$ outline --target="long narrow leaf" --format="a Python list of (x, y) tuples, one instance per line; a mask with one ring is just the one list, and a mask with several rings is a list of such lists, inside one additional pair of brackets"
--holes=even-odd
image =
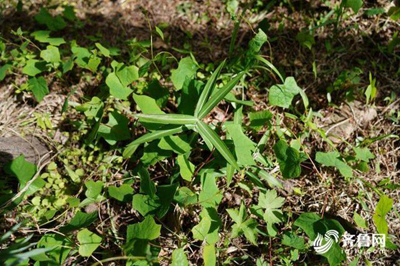
[(139, 145), (145, 143), (145, 142), (149, 142), (153, 140), (172, 135), (180, 133), (188, 129), (192, 129), (195, 127), (193, 126), (189, 125), (187, 126), (183, 126), (171, 129), (162, 130), (158, 130), (150, 133), (148, 133), (136, 139), (132, 142), (128, 144), (123, 153), (123, 158), (127, 158), (131, 157), (134, 152)]
[(211, 76), (210, 78), (207, 82), (200, 96), (194, 113), (197, 118), (197, 116), (198, 114), (203, 107), (212, 91), (215, 86), (217, 78), (219, 77), (221, 70), (224, 66), (226, 61), (224, 60), (218, 67)]
[(217, 106), (220, 101), (232, 90), (242, 77), (244, 74), (244, 72), (240, 72), (237, 76), (227, 83), (224, 87), (219, 90), (213, 95), (210, 98), (207, 102), (203, 107), (201, 111), (199, 112), (198, 117), (200, 119), (204, 118), (215, 106)]
[(240, 169), (234, 157), (225, 144), (213, 130), (206, 124), (202, 121), (198, 121), (196, 125), (198, 131), (204, 140), (206, 140), (211, 143), (213, 144), (213, 145), (218, 151), (227, 161), (231, 165), (238, 170), (240, 170)]
[(176, 114), (156, 114), (152, 115), (144, 114), (135, 114), (136, 117), (139, 118), (140, 122), (154, 123), (157, 124), (172, 124), (181, 125), (190, 124), (194, 124), (198, 121), (195, 117), (190, 115)]
[(277, 74), (282, 81), (283, 83), (284, 81), (284, 80), (282, 76), (278, 70), (271, 62), (259, 55), (256, 55), (255, 58), (260, 61), (264, 63), (268, 67)]

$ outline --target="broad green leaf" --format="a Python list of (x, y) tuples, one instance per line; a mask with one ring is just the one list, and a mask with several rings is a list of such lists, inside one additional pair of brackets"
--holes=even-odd
[(91, 56), (91, 54), (88, 49), (84, 48), (85, 47), (73, 46), (71, 49), (72, 52), (75, 58), (75, 61), (78, 65), (79, 66), (83, 68), (86, 68), (89, 61), (89, 59)]
[(226, 62), (225, 59), (218, 67), (211, 76), (207, 82), (200, 96), (195, 109), (194, 115), (197, 117), (199, 113), (209, 98), (210, 94), (211, 95), (221, 71), (224, 66)]
[(279, 163), (280, 169), (284, 178), (295, 178), (301, 175), (301, 168), (300, 164), (301, 160), (299, 152), (295, 149), (291, 147), (288, 146), (285, 141), (281, 140), (279, 140), (274, 146), (273, 148)]
[(46, 69), (46, 63), (43, 61), (41, 61), (33, 59), (29, 59), (26, 63), (22, 70), (23, 73), (33, 77), (42, 72)]
[(133, 96), (134, 100), (139, 107), (141, 111), (145, 114), (164, 114), (164, 113), (158, 106), (156, 102), (153, 98), (150, 97), (145, 95), (141, 95), (133, 94)]
[(378, 233), (387, 235), (388, 231), (388, 224), (385, 218), (387, 214), (391, 209), (393, 205), (393, 200), (386, 196), (386, 195), (382, 195), (376, 207), (375, 212), (373, 216), (373, 220), (377, 229)]
[(154, 99), (159, 107), (161, 108), (165, 107), (166, 104), (170, 95), (168, 89), (160, 85), (159, 81), (157, 79), (153, 79), (148, 85), (148, 86), (144, 91), (149, 94), (150, 97)]
[(272, 86), (269, 91), (269, 101), (271, 105), (278, 106), (284, 108), (289, 108), (294, 97), (296, 95), (302, 90), (298, 87), (296, 82), (293, 77), (287, 77), (284, 84), (280, 84)]
[(49, 63), (58, 63), (61, 61), (60, 56), (59, 50), (57, 47), (50, 45), (48, 45), (46, 50), (42, 50), (40, 54), (40, 57)]
[(132, 92), (132, 90), (126, 86), (122, 85), (115, 73), (111, 73), (107, 76), (106, 81), (107, 86), (110, 88), (110, 94), (116, 98), (124, 100), (126, 100), (128, 97)]
[(240, 211), (238, 211), (234, 209), (227, 209), (227, 211), (229, 215), (235, 223), (232, 227), (231, 235), (232, 239), (244, 234), (245, 236), (252, 244), (257, 245), (257, 237), (258, 233), (256, 228), (257, 226), (257, 222), (251, 218), (246, 220), (246, 213), (245, 206), (242, 202), (239, 210)]
[(207, 101), (199, 112), (197, 117), (200, 119), (204, 118), (205, 116), (209, 114), (212, 109), (217, 106), (220, 102), (236, 85), (242, 77), (244, 74), (244, 72), (240, 72), (224, 86), (212, 95), (210, 97), (208, 101)]
[(11, 64), (6, 64), (0, 67), (0, 81), (4, 80), (5, 76), (6, 76), (7, 72), (12, 66)]
[(85, 182), (85, 185), (87, 189), (85, 193), (86, 197), (95, 199), (96, 198), (99, 196), (102, 191), (103, 186), (103, 182), (102, 181), (98, 181), (94, 182), (93, 180), (88, 180), (90, 181)]
[(176, 194), (174, 196), (174, 200), (181, 206), (186, 206), (197, 203), (197, 195), (187, 187), (180, 187)]
[(99, 50), (103, 56), (108, 57), (110, 57), (110, 51), (102, 45), (99, 43), (95, 43), (95, 45)]
[(34, 78), (30, 78), (28, 82), (29, 87), (32, 91), (33, 94), (35, 98), (38, 102), (42, 101), (45, 96), (49, 93), (49, 89), (48, 89), (46, 80), (42, 77), (37, 78), (33, 77)]
[(66, 27), (66, 24), (64, 20), (60, 15), (53, 17), (45, 8), (41, 8), (38, 14), (34, 16), (35, 20), (40, 24), (45, 25), (47, 26), (49, 30), (54, 31), (60, 30)]
[(177, 158), (177, 162), (180, 168), (180, 173), (183, 179), (190, 182), (192, 181), (192, 177), (194, 173), (195, 169), (195, 166), (189, 161), (185, 155), (179, 155)]
[(141, 163), (146, 167), (153, 165), (154, 165), (158, 162), (167, 158), (169, 158), (172, 156), (172, 152), (168, 150), (163, 150), (158, 147), (158, 141), (154, 141), (144, 146), (143, 155), (140, 159)]
[(135, 224), (129, 225), (128, 224), (127, 233), (127, 241), (134, 239), (153, 240), (157, 239), (160, 235), (161, 227), (161, 225), (156, 224), (153, 217), (149, 216), (147, 216), (143, 221)]
[(127, 86), (131, 84), (132, 82), (137, 80), (139, 79), (138, 68), (135, 66), (127, 66), (123, 65), (123, 66), (119, 68), (116, 72), (116, 74), (120, 81), (123, 86)]
[(54, 38), (50, 37), (50, 31), (36, 31), (31, 34), (35, 39), (36, 40), (42, 43), (49, 43), (49, 44), (54, 46), (58, 46), (65, 43), (65, 41), (64, 39), (60, 37), (56, 37)]
[(217, 150), (225, 159), (230, 164), (235, 168), (238, 170), (240, 169), (235, 159), (225, 144), (213, 130), (206, 124), (202, 121), (198, 121), (196, 124), (196, 127), (203, 139), (206, 140), (214, 146)]
[(156, 196), (152, 197), (148, 195), (139, 194), (135, 194), (132, 199), (132, 205), (133, 209), (137, 210), (142, 216), (152, 215), (156, 214), (158, 209), (161, 207), (161, 203), (159, 198)]
[(123, 115), (117, 112), (118, 111), (113, 111), (113, 112), (109, 114), (109, 120), (107, 124), (101, 124), (98, 130), (98, 132), (99, 136), (105, 139), (110, 145), (114, 145), (119, 141), (130, 139), (130, 131), (128, 127), (129, 120)]
[(97, 220), (98, 216), (98, 212), (87, 213), (83, 213), (85, 212), (78, 211), (72, 219), (69, 224), (61, 228), (60, 231), (61, 232), (65, 234), (79, 229), (87, 227)]
[(172, 259), (171, 266), (189, 266), (189, 263), (186, 255), (183, 248), (181, 248), (173, 251), (172, 255)]
[(177, 90), (181, 90), (181, 89), (186, 78), (186, 77), (190, 78), (190, 79), (194, 77), (198, 68), (195, 62), (189, 57), (184, 57), (186, 58), (181, 59), (178, 66), (178, 69), (171, 70), (171, 78), (172, 82), (176, 89)]
[(199, 120), (193, 116), (180, 114), (135, 114), (136, 117), (140, 119), (141, 122), (159, 124), (172, 124), (179, 125), (194, 124)]
[(199, 195), (199, 201), (202, 206), (207, 208), (208, 207), (213, 207), (217, 206), (222, 199), (222, 193), (218, 188), (215, 175), (211, 173), (204, 173), (201, 177), (201, 179), (202, 189)]
[(204, 265), (207, 266), (214, 266), (216, 265), (216, 261), (215, 246), (213, 245), (207, 245), (203, 247), (203, 255)]
[(199, 240), (204, 240), (206, 237), (210, 229), (211, 225), (211, 219), (208, 217), (203, 217), (200, 222), (200, 223), (195, 226), (192, 228), (193, 238)]
[(246, 54), (249, 57), (253, 57), (259, 53), (263, 45), (268, 39), (267, 35), (260, 29), (259, 28), (258, 32), (254, 38), (249, 42), (249, 46), (247, 51)]
[(161, 206), (160, 207), (157, 211), (157, 217), (162, 218), (167, 214), (169, 210), (173, 205), (171, 205), (172, 202), (177, 191), (177, 189), (179, 185), (177, 182), (169, 185), (159, 185), (157, 188), (157, 195), (160, 199)]
[(317, 162), (326, 166), (333, 166), (337, 168), (341, 174), (345, 177), (351, 177), (353, 176), (352, 172), (352, 168), (344, 162), (339, 159), (338, 157), (340, 156), (338, 152), (334, 151), (335, 152), (329, 152), (325, 153), (321, 152), (317, 152), (316, 156), (316, 160)]
[(180, 96), (181, 96), (179, 100), (178, 112), (182, 114), (193, 115), (195, 111), (196, 105), (192, 104), (199, 101), (198, 100), (200, 96), (200, 92), (204, 84), (200, 81), (193, 79), (186, 78), (186, 79), (180, 92)]
[(277, 192), (274, 190), (268, 190), (264, 193), (260, 193), (259, 198), (258, 206), (261, 208), (265, 209), (264, 218), (266, 222), (271, 224), (278, 223), (282, 221), (282, 211), (279, 209), (283, 206), (285, 199), (277, 196)]
[(90, 58), (87, 65), (87, 68), (93, 72), (97, 72), (97, 69), (101, 62), (101, 58), (97, 57), (98, 56), (94, 56)]
[(356, 159), (361, 160), (365, 162), (369, 162), (370, 159), (374, 159), (375, 158), (374, 154), (372, 154), (368, 148), (354, 148), (354, 150), (356, 154)]
[(77, 238), (80, 245), (79, 248), (79, 254), (84, 257), (90, 257), (95, 250), (100, 246), (102, 238), (96, 234), (92, 232), (87, 229), (82, 229), (84, 230), (79, 231), (77, 235)]
[(52, 249), (46, 253), (45, 257), (47, 261), (47, 265), (63, 265), (74, 245), (69, 238), (58, 234), (44, 234), (37, 244), (37, 248), (47, 248)]
[(256, 144), (247, 137), (243, 132), (241, 125), (237, 124), (225, 123), (225, 126), (230, 136), (233, 140), (238, 164), (245, 166), (255, 165), (254, 159), (253, 158), (253, 154), (255, 150)]
[(368, 228), (366, 222), (358, 213), (354, 212), (354, 214), (353, 218), (355, 222), (358, 227), (366, 229)]
[(134, 190), (131, 186), (131, 185), (126, 184), (122, 184), (120, 187), (112, 186), (108, 187), (108, 193), (110, 196), (111, 197), (116, 199), (119, 201), (123, 202), (127, 202), (131, 201), (131, 200)]
[(66, 170), (71, 179), (74, 183), (79, 183), (81, 181), (80, 176), (67, 165), (65, 163), (64, 167)]
[(362, 6), (363, 4), (363, 0), (345, 0), (345, 6), (350, 8), (352, 9), (354, 13), (358, 13), (358, 12)]
[(37, 167), (33, 164), (25, 160), (25, 159), (24, 155), (20, 155), (20, 156), (4, 166), (4, 171), (8, 174), (16, 177), (18, 180), (20, 184), (20, 189), (24, 188), (26, 185), (32, 178), (35, 174), (37, 170)]
[(177, 154), (185, 154), (189, 152), (190, 152), (191, 148), (189, 141), (186, 136), (166, 136), (161, 139), (158, 145), (158, 147), (164, 150), (170, 150), (176, 153)]
[(152, 181), (148, 172), (145, 168), (141, 167), (140, 169), (139, 167), (138, 173), (140, 177), (140, 192), (149, 195), (150, 197), (154, 197), (156, 192), (156, 187), (154, 182)]
[(286, 232), (283, 234), (282, 243), (282, 244), (296, 249), (303, 250), (306, 248), (304, 240), (304, 238), (298, 236), (293, 232)]
[(267, 122), (271, 120), (273, 115), (270, 111), (266, 110), (262, 110), (264, 111), (253, 112), (249, 113), (250, 124), (249, 127), (257, 131), (261, 129)]
[(314, 231), (313, 224), (318, 221), (322, 219), (321, 218), (318, 214), (314, 213), (302, 213), (299, 217), (294, 223), (294, 226), (300, 227), (313, 241), (316, 238), (317, 234), (318, 233)]

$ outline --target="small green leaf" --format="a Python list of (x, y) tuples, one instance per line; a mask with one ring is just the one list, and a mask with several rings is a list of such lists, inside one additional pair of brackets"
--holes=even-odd
[(167, 136), (162, 138), (158, 144), (158, 147), (164, 150), (170, 150), (176, 153), (177, 154), (184, 154), (190, 152), (191, 148), (189, 141), (186, 136)]
[(64, 233), (68, 233), (79, 229), (87, 227), (97, 220), (98, 216), (98, 212), (87, 213), (83, 213), (85, 212), (78, 211), (72, 219), (69, 224), (65, 226), (60, 229), (60, 232)]
[(154, 99), (150, 97), (145, 95), (141, 95), (133, 94), (133, 96), (134, 100), (139, 107), (141, 111), (145, 114), (164, 114), (164, 113), (159, 107)]
[(44, 256), (47, 264), (52, 265), (63, 265), (74, 244), (72, 242), (69, 238), (58, 234), (44, 234), (37, 244), (37, 248), (46, 248), (50, 249)]
[(8, 174), (16, 177), (18, 180), (20, 184), (20, 189), (21, 189), (26, 186), (26, 185), (32, 177), (33, 177), (37, 170), (37, 167), (33, 164), (25, 160), (25, 159), (24, 155), (20, 155), (20, 156), (4, 166), (4, 171)]
[(216, 261), (215, 246), (213, 245), (205, 245), (203, 249), (203, 255), (204, 265), (207, 266), (214, 266), (216, 265)]
[(204, 240), (206, 237), (210, 229), (211, 225), (211, 219), (207, 217), (203, 217), (200, 222), (200, 223), (193, 227), (192, 231), (193, 235), (193, 238), (199, 240)]
[(29, 59), (26, 63), (22, 70), (23, 73), (33, 77), (42, 72), (46, 69), (44, 61), (41, 61), (33, 59)]
[(61, 61), (60, 56), (59, 50), (57, 47), (50, 45), (48, 45), (46, 50), (42, 50), (40, 54), (40, 57), (49, 63), (57, 63)]
[(155, 26), (155, 29), (157, 33), (158, 33), (162, 40), (164, 40), (164, 35), (162, 31), (159, 27)]
[(137, 80), (139, 79), (138, 68), (135, 66), (126, 66), (124, 65), (118, 69), (116, 73), (116, 74), (120, 81), (123, 86), (127, 86), (131, 84), (132, 82)]
[(205, 141), (207, 141), (212, 144), (225, 159), (228, 163), (232, 165), (235, 169), (239, 170), (240, 169), (235, 159), (229, 150), (226, 145), (212, 129), (206, 124), (202, 121), (199, 121), (196, 123), (196, 127), (202, 137)]
[(222, 199), (222, 193), (218, 188), (215, 175), (212, 173), (204, 173), (201, 177), (202, 190), (201, 191), (199, 195), (199, 200), (202, 206), (207, 208), (208, 207), (213, 207), (217, 206)]
[(85, 185), (87, 189), (85, 193), (86, 197), (95, 199), (99, 196), (102, 191), (103, 186), (103, 182), (101, 181), (94, 182), (93, 180), (88, 180), (90, 181), (85, 182)]
[(366, 222), (358, 213), (354, 212), (354, 214), (353, 218), (355, 222), (358, 227), (366, 229), (368, 228), (366, 224)]
[(172, 259), (171, 266), (189, 266), (189, 263), (186, 255), (183, 248), (181, 248), (173, 251), (172, 255)]
[(148, 195), (153, 198), (155, 196), (156, 190), (155, 184), (150, 178), (150, 176), (148, 172), (145, 168), (141, 167), (138, 172), (138, 173), (140, 177), (140, 192)]
[(358, 13), (358, 12), (362, 6), (363, 5), (363, 1), (361, 0), (345, 0), (345, 6), (348, 7), (352, 9), (354, 13)]
[(316, 160), (317, 162), (326, 166), (333, 166), (337, 168), (341, 174), (345, 177), (351, 177), (353, 176), (352, 172), (352, 168), (344, 162), (339, 159), (338, 157), (340, 156), (338, 152), (334, 151), (335, 152), (329, 152), (325, 153), (321, 152), (317, 152), (316, 156)]
[(285, 141), (281, 140), (279, 140), (274, 146), (273, 148), (279, 163), (281, 172), (282, 172), (282, 176), (285, 178), (295, 178), (301, 175), (301, 168), (300, 164), (301, 160), (299, 152), (295, 149), (291, 147), (288, 146)]
[(158, 209), (161, 207), (161, 203), (159, 198), (156, 196), (152, 197), (148, 195), (139, 194), (135, 194), (132, 199), (132, 205), (133, 209), (137, 210), (142, 216), (152, 215), (156, 214)]
[(95, 43), (95, 45), (100, 51), (102, 55), (106, 57), (110, 57), (110, 51), (102, 45), (99, 43)]
[(174, 200), (181, 206), (186, 206), (197, 203), (197, 195), (187, 187), (180, 187), (176, 194), (174, 196)]
[(0, 81), (4, 80), (5, 76), (6, 76), (7, 72), (12, 66), (11, 64), (6, 64), (1, 67), (0, 68)]
[(108, 187), (108, 193), (110, 196), (111, 197), (116, 199), (119, 201), (123, 202), (127, 202), (131, 201), (132, 196), (134, 191), (132, 187), (131, 186), (127, 184), (124, 184), (118, 187), (114, 186), (112, 186)]
[(62, 38), (54, 38), (50, 37), (50, 31), (36, 31), (31, 34), (35, 39), (36, 40), (43, 43), (49, 43), (49, 44), (54, 46), (58, 46), (65, 43), (65, 40)]
[(42, 101), (45, 96), (49, 93), (49, 89), (48, 89), (46, 80), (42, 77), (37, 78), (33, 77), (34, 78), (30, 78), (28, 82), (29, 87), (32, 91), (33, 94), (35, 98), (38, 102)]
[(180, 173), (183, 179), (190, 182), (192, 181), (192, 177), (194, 173), (195, 169), (195, 166), (189, 161), (185, 155), (179, 155), (177, 158), (177, 162), (180, 168)]
[(361, 160), (365, 162), (369, 162), (370, 159), (374, 159), (375, 158), (374, 154), (372, 154), (368, 148), (354, 148), (354, 150), (356, 154), (356, 159)]
[(257, 131), (261, 129), (267, 122), (271, 120), (273, 115), (272, 114), (271, 112), (267, 110), (263, 110), (263, 111), (249, 113), (250, 124), (249, 126), (253, 129)]
[(378, 233), (387, 235), (388, 231), (388, 224), (385, 218), (387, 214), (391, 209), (393, 205), (393, 200), (386, 196), (386, 195), (382, 195), (376, 207), (375, 212), (373, 216), (373, 220), (377, 229)]
[(153, 217), (149, 216), (147, 216), (143, 221), (135, 224), (129, 225), (128, 224), (127, 233), (127, 241), (129, 241), (133, 239), (152, 240), (153, 240), (157, 239), (160, 235), (161, 227), (161, 225), (156, 224)]
[(79, 248), (79, 254), (84, 257), (90, 257), (95, 250), (100, 246), (102, 238), (96, 234), (86, 229), (84, 229), (77, 233), (77, 238), (80, 245)]
[(270, 104), (284, 108), (289, 108), (294, 97), (296, 95), (302, 90), (298, 87), (296, 82), (293, 77), (287, 77), (284, 84), (275, 85), (270, 88), (269, 93), (269, 100)]
[(238, 164), (245, 166), (255, 165), (255, 162), (253, 158), (253, 154), (255, 150), (256, 144), (247, 137), (243, 132), (242, 126), (238, 124), (226, 123), (225, 122), (225, 126), (230, 136), (233, 140)]
[(122, 85), (115, 73), (111, 73), (107, 76), (106, 81), (107, 86), (110, 88), (110, 94), (116, 98), (124, 100), (126, 100), (128, 96), (132, 93), (132, 90), (126, 86)]
[(101, 124), (98, 130), (98, 132), (99, 136), (105, 139), (110, 145), (114, 145), (119, 141), (130, 139), (130, 131), (128, 127), (129, 120), (124, 116), (116, 111), (113, 111), (113, 112), (109, 114), (109, 120), (107, 124)]
[(177, 90), (181, 90), (181, 89), (186, 78), (187, 77), (191, 79), (195, 76), (197, 69), (198, 68), (195, 62), (193, 62), (192, 58), (188, 57), (184, 57), (186, 58), (181, 59), (179, 63), (178, 68), (171, 71), (171, 79), (176, 89)]

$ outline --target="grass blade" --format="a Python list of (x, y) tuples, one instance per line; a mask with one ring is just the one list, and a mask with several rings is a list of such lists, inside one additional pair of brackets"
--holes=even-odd
[(180, 133), (188, 129), (191, 129), (195, 127), (193, 126), (182, 126), (175, 128), (162, 130), (158, 130), (150, 133), (148, 133), (136, 139), (132, 142), (128, 144), (123, 153), (123, 158), (127, 158), (131, 157), (134, 152), (139, 145), (145, 143), (145, 142), (149, 142), (153, 140), (162, 138), (168, 136)]
[(278, 75), (282, 82), (284, 82), (284, 80), (282, 76), (278, 70), (271, 62), (259, 55), (256, 55), (255, 58), (263, 63)]
[(198, 121), (196, 125), (198, 131), (202, 137), (204, 139), (213, 144), (213, 145), (220, 154), (226, 159), (228, 163), (232, 165), (235, 169), (240, 170), (240, 169), (234, 157), (225, 144), (213, 130), (206, 124), (202, 121)]
[(244, 74), (244, 72), (241, 72), (234, 78), (230, 81), (221, 89), (216, 92), (203, 107), (201, 111), (199, 112), (198, 117), (200, 119), (204, 118), (215, 106), (217, 106), (220, 101), (232, 90), (242, 77)]
[(139, 118), (140, 122), (152, 123), (159, 124), (173, 124), (177, 125), (194, 124), (198, 121), (195, 117), (190, 115), (176, 114), (156, 114), (152, 115), (148, 114), (135, 114), (136, 117)]
[(196, 107), (194, 115), (197, 117), (198, 114), (203, 107), (212, 91), (215, 86), (217, 78), (219, 77), (221, 71), (225, 64), (226, 60), (224, 60), (218, 67), (211, 76), (210, 78), (207, 82), (200, 96), (197, 104)]

